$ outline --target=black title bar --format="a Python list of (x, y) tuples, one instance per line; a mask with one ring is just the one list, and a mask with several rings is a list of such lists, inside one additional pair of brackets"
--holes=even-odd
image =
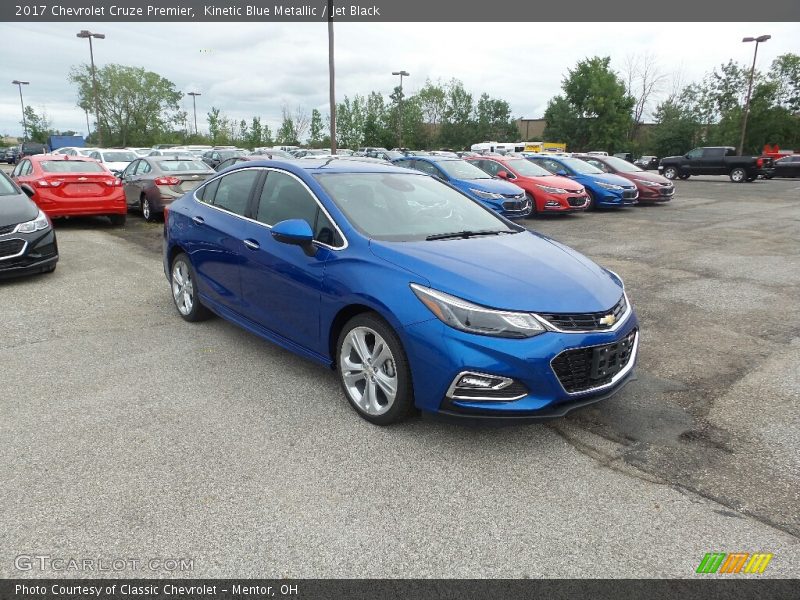
[[(334, 0), (333, 20), (371, 22), (660, 22), (666, 19), (679, 22), (769, 22), (800, 22), (800, 0), (771, 0), (757, 4), (750, 0), (665, 0), (658, 2), (642, 0), (571, 0), (567, 2), (503, 0), (469, 0), (447, 1), (415, 0)], [(278, 22), (303, 22), (326, 21), (329, 16), (327, 0), (113, 0), (65, 0), (52, 2), (44, 0), (1, 0), (0, 5), (0, 21), (40, 22), (238, 22), (249, 21)], [(531, 36), (549, 36), (558, 34), (532, 31)]]

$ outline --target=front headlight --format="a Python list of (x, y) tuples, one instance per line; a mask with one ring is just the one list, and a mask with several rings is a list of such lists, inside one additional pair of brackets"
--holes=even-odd
[(555, 187), (537, 184), (537, 188), (538, 187), (548, 193), (557, 194), (566, 194), (569, 192), (562, 188)]
[(545, 332), (544, 326), (532, 315), (527, 313), (502, 311), (486, 308), (438, 291), (411, 283), (411, 288), (423, 304), (438, 318), (447, 325), (459, 330), (482, 335), (511, 338), (529, 338)]
[(40, 230), (46, 229), (50, 224), (49, 220), (45, 213), (40, 210), (37, 216), (34, 220), (22, 223), (17, 227), (16, 231), (19, 233), (33, 233)]
[(485, 199), (499, 199), (503, 198), (502, 194), (494, 193), (472, 188), (468, 190), (480, 198)]
[(604, 189), (619, 191), (623, 190), (622, 186), (618, 185), (605, 183), (606, 182), (595, 181), (594, 183), (596, 184), (600, 187)]
[(652, 181), (637, 179), (633, 179), (634, 182), (647, 186), (657, 186), (658, 184)]

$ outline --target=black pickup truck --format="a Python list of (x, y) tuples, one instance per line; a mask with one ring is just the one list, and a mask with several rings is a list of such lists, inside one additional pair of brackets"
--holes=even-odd
[(669, 179), (687, 179), (692, 175), (728, 175), (732, 181), (737, 183), (754, 181), (759, 175), (769, 175), (772, 170), (772, 159), (767, 157), (743, 156), (737, 156), (735, 148), (731, 147), (703, 147), (693, 149), (683, 156), (666, 157), (660, 160), (659, 172)]

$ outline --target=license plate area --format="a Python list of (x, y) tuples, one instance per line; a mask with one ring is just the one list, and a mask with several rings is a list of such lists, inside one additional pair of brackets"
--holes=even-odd
[(632, 350), (633, 341), (634, 337), (630, 335), (616, 343), (598, 347), (593, 349), (590, 373), (590, 380), (604, 380), (614, 376), (627, 364)]

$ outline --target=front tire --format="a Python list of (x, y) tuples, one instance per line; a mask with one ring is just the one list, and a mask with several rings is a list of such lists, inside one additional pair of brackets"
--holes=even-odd
[(590, 189), (586, 188), (586, 192), (588, 197), (588, 201), (585, 210), (588, 211), (595, 210), (597, 207), (597, 202), (594, 193)]
[(730, 171), (729, 177), (731, 181), (735, 183), (741, 183), (745, 181), (747, 177), (746, 172), (744, 168), (735, 168)]
[(340, 382), (346, 397), (359, 416), (376, 425), (388, 425), (402, 421), (410, 414), (414, 405), (414, 400), (410, 368), (401, 341), (391, 326), (374, 313), (365, 313), (356, 316), (346, 323), (337, 340), (336, 364)]
[(170, 272), (170, 282), (174, 303), (181, 317), (188, 322), (198, 322), (209, 318), (212, 314), (207, 308), (200, 303), (197, 290), (196, 279), (196, 274), (186, 254), (180, 252), (172, 262)]
[(535, 218), (537, 215), (537, 208), (536, 201), (534, 197), (531, 193), (526, 193), (526, 198), (530, 201), (531, 205), (531, 209), (529, 213), (525, 218)]

